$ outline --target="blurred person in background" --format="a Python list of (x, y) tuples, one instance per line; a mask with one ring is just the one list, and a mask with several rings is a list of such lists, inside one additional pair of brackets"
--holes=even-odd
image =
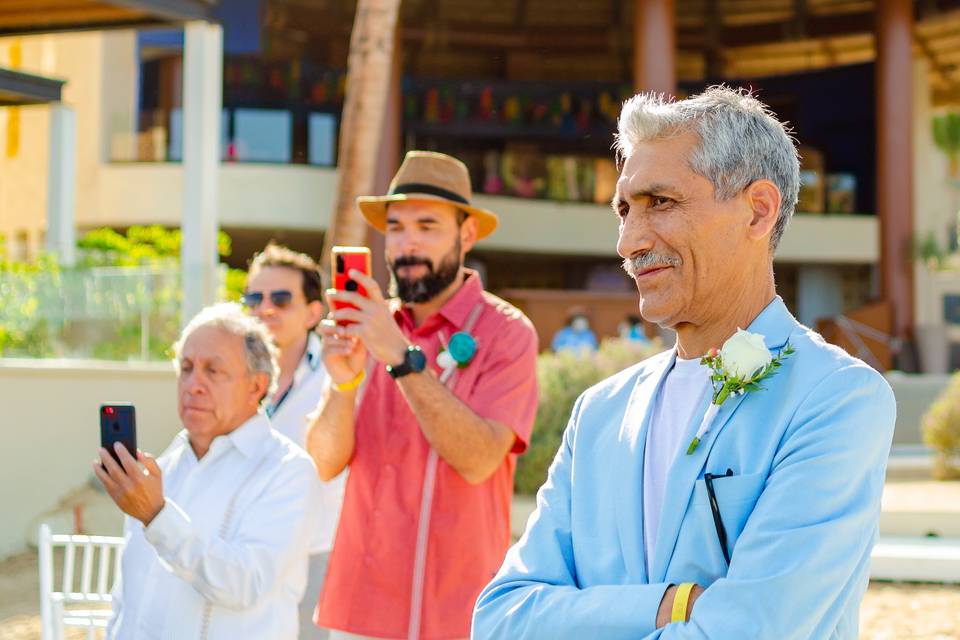
[(385, 301), (375, 280), (353, 270), (349, 274), (369, 295), (334, 290), (329, 299), (356, 306), (335, 311), (319, 328), (324, 336), (323, 358), (333, 382), (308, 432), (307, 445), (322, 477), (332, 477), (351, 466), (343, 511), (318, 612), (318, 624), (333, 630), (330, 638), (464, 638), (469, 634), (471, 609), (481, 589), (497, 569), (510, 542), (510, 512), (516, 456), (527, 448), (539, 395), (536, 378), (537, 337), (531, 322), (517, 309), (485, 291), (478, 275), (463, 265), (468, 250), (497, 227), (497, 215), (471, 205), (470, 179), (463, 162), (441, 153), (410, 151), (384, 197), (360, 197), (358, 204), (369, 225), (385, 235), (386, 261), (391, 272), (394, 299)]
[(551, 345), (552, 350), (558, 353), (563, 351), (580, 352), (589, 352), (597, 350), (598, 344), (596, 336), (591, 328), (587, 309), (583, 306), (577, 305), (567, 310), (567, 323), (554, 336)]
[(641, 317), (634, 314), (630, 314), (618, 325), (618, 334), (621, 339), (641, 345), (649, 345), (650, 341), (646, 335), (643, 321)]
[[(243, 301), (250, 313), (263, 321), (270, 332), (278, 349), (279, 372), (277, 389), (268, 400), (265, 410), (274, 428), (304, 449), (308, 414), (315, 408), (329, 379), (321, 357), (321, 340), (314, 330), (324, 315), (322, 275), (317, 264), (310, 256), (270, 242), (250, 263)], [(328, 482), (322, 483), (318, 501), (312, 509), (317, 522), (317, 539), (311, 550), (307, 588), (300, 606), (300, 639), (305, 640), (321, 640), (327, 637), (326, 631), (313, 624), (314, 610), (320, 594), (343, 500), (347, 470)]]
[(305, 589), (308, 552), (315, 538), (313, 509), (321, 487), (315, 467), (304, 451), (272, 428), (261, 407), (277, 384), (276, 348), (262, 322), (245, 314), (239, 305), (227, 303), (206, 308), (188, 323), (174, 347), (177, 373), (177, 409), (184, 428), (160, 457), (115, 446), (120, 464), (102, 447), (92, 468), (113, 501), (127, 515), (120, 578), (113, 592), (112, 615), (106, 634), (110, 640), (139, 640), (200, 637), (215, 640), (246, 638), (296, 639), (299, 627), (297, 608)]

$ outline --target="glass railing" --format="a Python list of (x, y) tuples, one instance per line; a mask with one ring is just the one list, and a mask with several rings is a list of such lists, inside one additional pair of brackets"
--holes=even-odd
[(100, 267), (80, 269), (61, 269), (40, 264), (0, 272), (0, 357), (59, 358), (85, 358), (109, 360), (163, 360), (170, 357), (170, 347), (177, 337), (180, 323), (181, 290), (180, 273), (176, 265), (161, 265), (145, 267)]

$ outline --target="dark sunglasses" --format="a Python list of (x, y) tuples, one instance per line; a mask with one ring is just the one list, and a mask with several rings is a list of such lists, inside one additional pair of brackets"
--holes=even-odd
[[(287, 290), (275, 290), (269, 292), (269, 297), (272, 304), (278, 309), (282, 309), (290, 305), (293, 299), (293, 295), (291, 291)], [(250, 309), (255, 309), (262, 304), (264, 297), (264, 292), (248, 292), (243, 294), (242, 301), (245, 306)]]

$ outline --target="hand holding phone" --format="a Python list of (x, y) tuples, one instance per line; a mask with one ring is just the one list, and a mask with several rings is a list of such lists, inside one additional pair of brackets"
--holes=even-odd
[[(123, 512), (141, 521), (146, 527), (163, 508), (165, 503), (162, 484), (162, 472), (157, 462), (150, 454), (139, 452), (137, 448), (135, 410), (131, 403), (108, 403), (100, 406), (101, 445), (109, 454), (100, 453), (99, 462), (94, 464), (94, 471), (111, 498)], [(125, 474), (127, 478), (121, 478), (119, 474)]]
[(108, 403), (100, 406), (100, 420), (101, 446), (107, 450), (118, 464), (122, 467), (119, 457), (115, 449), (115, 443), (121, 443), (133, 457), (137, 458), (136, 420), (135, 409), (131, 403), (125, 402), (121, 403)]
[[(351, 291), (363, 296), (368, 296), (366, 289), (360, 284), (349, 276), (350, 270), (355, 270), (369, 276), (371, 272), (371, 256), (370, 249), (366, 247), (356, 247), (334, 246), (331, 252), (332, 268), (334, 289), (338, 291)], [(334, 300), (333, 305), (335, 310), (347, 308), (356, 309), (355, 305), (348, 303)], [(339, 320), (338, 325), (344, 326), (354, 323), (348, 320)]]

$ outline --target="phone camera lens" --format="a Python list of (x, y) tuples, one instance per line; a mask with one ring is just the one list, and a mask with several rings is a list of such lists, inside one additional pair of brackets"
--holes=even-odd
[(343, 274), (345, 271), (345, 263), (344, 259), (342, 255), (336, 255), (336, 269), (337, 273)]
[(354, 292), (358, 290), (358, 285), (356, 281), (351, 279), (352, 280), (347, 280), (344, 286), (345, 290), (348, 291)]
[(119, 433), (121, 429), (119, 424), (118, 422), (114, 422), (113, 424), (112, 422), (112, 429), (114, 433)]

